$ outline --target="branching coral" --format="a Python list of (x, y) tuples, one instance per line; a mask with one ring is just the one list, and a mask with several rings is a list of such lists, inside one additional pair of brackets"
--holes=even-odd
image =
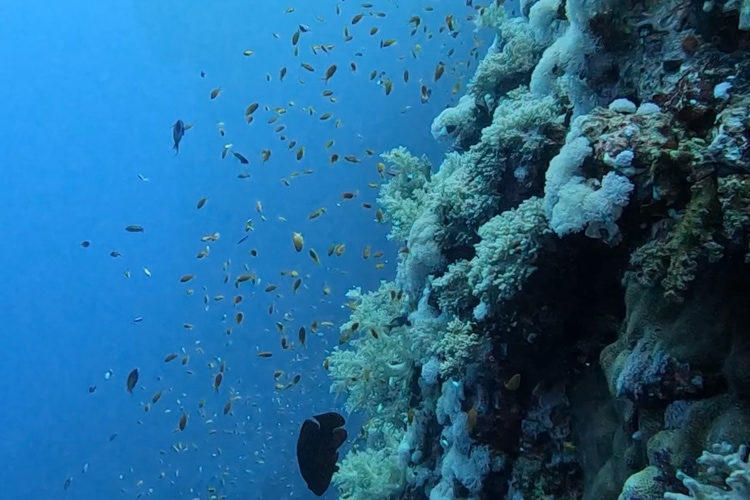
[(412, 226), (423, 210), (426, 190), (426, 186), (429, 182), (431, 173), (431, 166), (426, 158), (418, 158), (412, 155), (402, 146), (380, 156), (398, 173), (390, 181), (382, 185), (377, 201), (384, 209), (386, 219), (391, 222), (392, 227), (389, 235), (389, 239), (402, 240), (406, 239)]
[(524, 135), (532, 133), (536, 128), (553, 121), (561, 114), (561, 109), (552, 96), (546, 96), (542, 98), (537, 98), (524, 87), (520, 87), (508, 92), (504, 97), (500, 99), (494, 111), (492, 123), (482, 130), (482, 142), (494, 147), (499, 147), (514, 138), (522, 139)]
[[(705, 480), (711, 481), (705, 483), (678, 471), (678, 477), (689, 491), (691, 495), (685, 495), (678, 493), (667, 493), (663, 496), (667, 500), (688, 500), (692, 498), (706, 500), (741, 500), (750, 498), (750, 465), (748, 461), (747, 446), (742, 445), (733, 453), (733, 447), (726, 443), (713, 445), (712, 453), (705, 450), (697, 462), (707, 468), (708, 476)], [(723, 481), (728, 489), (718, 486), (719, 481)]]
[(397, 448), (404, 435), (404, 431), (387, 424), (369, 439), (368, 448), (360, 451), (355, 450), (348, 453), (341, 463), (339, 471), (334, 475), (333, 479), (342, 499), (357, 500), (386, 500), (401, 487), (404, 481), (403, 472), (399, 466)]
[(406, 402), (403, 397), (408, 387), (413, 361), (411, 354), (405, 347), (403, 328), (390, 328), (389, 323), (401, 314), (402, 301), (393, 299), (390, 294), (396, 290), (391, 282), (383, 282), (377, 291), (362, 295), (357, 292), (348, 294), (353, 301), (353, 311), (349, 321), (341, 327), (342, 335), (357, 337), (350, 342), (352, 348), (345, 350), (336, 348), (329, 357), (329, 372), (332, 379), (331, 392), (347, 395), (346, 407), (349, 412), (361, 409), (367, 410), (373, 415), (386, 411), (396, 414), (405, 411)]
[(441, 276), (432, 280), (430, 285), (436, 297), (441, 310), (451, 314), (457, 314), (469, 307), (475, 302), (472, 295), (472, 288), (469, 284), (468, 278), (468, 274), (471, 268), (469, 260), (460, 260), (449, 265), (447, 271)]
[(436, 238), (444, 248), (473, 243), (476, 238), (476, 230), (496, 212), (499, 198), (494, 190), (502, 176), (504, 164), (502, 156), (497, 155), (495, 151), (484, 143), (480, 143), (463, 154), (449, 153), (431, 183), (427, 204), (428, 208), (439, 217), (439, 224), (435, 228)]
[[(525, 82), (541, 56), (544, 46), (537, 42), (532, 30), (525, 19), (515, 18), (497, 23), (500, 33), (486, 55), (480, 63), (475, 74), (469, 84), (469, 93), (481, 99), (485, 94), (496, 95)], [(505, 10), (501, 6), (499, 10)]]
[(536, 269), (534, 263), (544, 236), (550, 233), (545, 217), (543, 200), (533, 197), (524, 201), (515, 209), (507, 211), (493, 218), (479, 229), (479, 234), (482, 239), (476, 246), (476, 254), (470, 265), (469, 282), (473, 289), (473, 293), (484, 305), (484, 310), (491, 311), (497, 304), (510, 298), (521, 289), (525, 281)]
[(462, 374), (469, 363), (476, 360), (482, 349), (482, 340), (480, 336), (473, 331), (472, 323), (462, 321), (457, 318), (453, 318), (448, 324), (446, 328), (445, 333), (439, 342), (438, 349), (438, 353), (441, 359), (440, 366), (440, 373), (444, 378), (457, 377)]

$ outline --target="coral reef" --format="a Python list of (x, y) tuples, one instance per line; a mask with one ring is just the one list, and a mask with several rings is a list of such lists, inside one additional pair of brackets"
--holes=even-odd
[(394, 239), (402, 242), (396, 279), (367, 294), (351, 293), (352, 319), (341, 327), (343, 344), (329, 358), (332, 391), (346, 395), (346, 409), (367, 412), (366, 445), (346, 455), (335, 481), (344, 498), (468, 498), (627, 500), (748, 497), (750, 424), (750, 214), (750, 9), (744, 2), (530, 0), (522, 4), (522, 16), (510, 18), (499, 3), (476, 7), (477, 28), (494, 30), (495, 40), (476, 69), (465, 95), (435, 118), (431, 131), (436, 139), (454, 141), (439, 168), (399, 147), (383, 155), (389, 175), (378, 197)]

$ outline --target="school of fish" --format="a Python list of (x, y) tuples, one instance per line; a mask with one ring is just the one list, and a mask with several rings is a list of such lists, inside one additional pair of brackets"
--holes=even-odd
[[(239, 235), (236, 245), (246, 248), (253, 240), (262, 246), (262, 225), (281, 224), (289, 246), (299, 257), (283, 269), (255, 269), (251, 263), (263, 250), (263, 246), (248, 248), (245, 263), (219, 258), (213, 272), (222, 279), (221, 289), (209, 290), (204, 270), (186, 269), (174, 278), (175, 289), (197, 301), (201, 311), (217, 304), (230, 304), (232, 313), (217, 326), (229, 347), (239, 331), (257, 337), (254, 351), (245, 358), (256, 365), (257, 378), (266, 380), (278, 396), (271, 402), (260, 401), (240, 391), (242, 379), (234, 375), (224, 353), (207, 353), (202, 342), (194, 337), (168, 352), (155, 354), (166, 370), (181, 371), (195, 391), (189, 395), (168, 383), (165, 375), (150, 373), (142, 367), (133, 367), (126, 378), (124, 392), (148, 414), (158, 411), (169, 416), (174, 439), (170, 450), (161, 450), (160, 454), (191, 452), (210, 445), (210, 437), (218, 433), (235, 435), (258, 445), (245, 467), (263, 463), (274, 429), (245, 429), (243, 420), (252, 412), (271, 411), (283, 412), (293, 391), (316, 391), (326, 383), (326, 362), (314, 373), (303, 373), (294, 366), (309, 356), (307, 349), (315, 349), (316, 338), (329, 336), (342, 345), (358, 335), (371, 335), (377, 339), (377, 332), (358, 331), (356, 325), (339, 336), (334, 317), (316, 317), (303, 323), (296, 320), (297, 305), (326, 301), (333, 291), (324, 276), (347, 272), (336, 265), (336, 259), (344, 255), (349, 245), (344, 241), (331, 241), (326, 248), (313, 248), (304, 237), (320, 230), (315, 226), (338, 210), (351, 210), (353, 206), (372, 214), (373, 225), (386, 222), (385, 214), (373, 202), (381, 182), (400, 173), (378, 161), (375, 150), (367, 148), (357, 151), (339, 149), (340, 145), (357, 143), (319, 134), (320, 144), (304, 144), (288, 134), (286, 121), (311, 117), (334, 135), (345, 125), (335, 110), (338, 99), (336, 87), (348, 85), (347, 72), (355, 77), (362, 66), (370, 65), (366, 76), (373, 89), (388, 96), (401, 91), (423, 105), (435, 97), (436, 83), (450, 74), (456, 82), (442, 95), (447, 105), (462, 89), (462, 77), (478, 58), (481, 41), (473, 33), (459, 38), (459, 31), (469, 32), (480, 7), (466, 1), (466, 15), (439, 14), (432, 5), (395, 10), (392, 0), (356, 3), (351, 0), (339, 0), (323, 7), (313, 19), (298, 19), (295, 6), (280, 7), (290, 20), (285, 30), (273, 34), (274, 39), (285, 40), (299, 64), (260, 69), (268, 82), (282, 83), (295, 78), (298, 85), (322, 85), (319, 102), (299, 103), (290, 99), (282, 106), (264, 102), (261, 94), (220, 82), (212, 83), (204, 97), (209, 101), (221, 101), (225, 93), (249, 93), (242, 113), (247, 127), (269, 126), (284, 145), (280, 147), (261, 147), (256, 151), (239, 150), (226, 138), (242, 134), (228, 129), (224, 121), (215, 126), (223, 143), (216, 160), (234, 160), (241, 170), (235, 175), (240, 183), (252, 178), (249, 168), (269, 168), (274, 161), (299, 166), (279, 177), (280, 185), (293, 189), (298, 178), (315, 174), (317, 165), (309, 164), (305, 153), (313, 148), (326, 150), (329, 165), (346, 164), (371, 169), (373, 179), (364, 186), (354, 185), (334, 197), (338, 200), (329, 206), (299, 206), (307, 221), (305, 227), (286, 227), (287, 216), (267, 217), (260, 192), (242, 227), (218, 228), (201, 236), (195, 251), (195, 260), (214, 259), (211, 246), (225, 234)], [(441, 55), (430, 74), (418, 74), (415, 68), (390, 71), (374, 67), (386, 56), (402, 63), (422, 58), (423, 44), (430, 44), (430, 51)], [(195, 498), (223, 499), (228, 486), (237, 483), (247, 471), (224, 463), (207, 490)], [(213, 128), (179, 119), (171, 125), (173, 155), (190, 155), (191, 129)], [(154, 494), (153, 482), (181, 474), (165, 466), (155, 477), (134, 478), (123, 490), (138, 498)], [(383, 270), (387, 264), (384, 242), (373, 241), (353, 251), (361, 256), (362, 264)], [(367, 38), (377, 51), (368, 62), (369, 53), (356, 52), (357, 60), (336, 60), (338, 46)], [(340, 24), (342, 37), (329, 43), (307, 43), (318, 25)], [(404, 40), (387, 36), (388, 29), (382, 18), (398, 16), (410, 32)], [(252, 63), (262, 48), (237, 47), (238, 63)], [(209, 212), (220, 201), (205, 195), (193, 201), (194, 211)], [(181, 437), (186, 430), (199, 425), (208, 439), (198, 443)], [(129, 238), (143, 237), (149, 226), (133, 223), (123, 227)], [(268, 318), (249, 317), (243, 308), (261, 301)], [(180, 322), (184, 331), (198, 330), (194, 319)], [(316, 276), (296, 270), (311, 262)], [(462, 42), (464, 60), (453, 57)], [(151, 278), (153, 269), (142, 267), (143, 276)], [(73, 476), (64, 480), (64, 490), (72, 486)], [(212, 457), (221, 456), (221, 448), (213, 446)], [(84, 239), (79, 245), (87, 250), (93, 243)], [(113, 258), (123, 257), (116, 248), (108, 254)], [(210, 82), (211, 76), (201, 70), (198, 76)], [(123, 270), (125, 280), (133, 276), (130, 269)], [(137, 315), (134, 324), (149, 320)], [(138, 173), (138, 179), (146, 183), (150, 179)], [(105, 380), (113, 376), (113, 370), (106, 371)], [(306, 284), (324, 282), (322, 288)], [(93, 394), (96, 385), (87, 388)]]

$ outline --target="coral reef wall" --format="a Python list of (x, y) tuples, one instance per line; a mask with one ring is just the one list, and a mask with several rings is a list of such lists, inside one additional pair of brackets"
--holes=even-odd
[(379, 200), (394, 239), (403, 241), (396, 280), (368, 293), (351, 291), (352, 320), (341, 326), (342, 344), (327, 361), (335, 392), (345, 394), (348, 411), (366, 411), (368, 419), (356, 447), (343, 458), (334, 480), (343, 498), (465, 498), (641, 500), (664, 498), (750, 498), (746, 443), (750, 444), (750, 121), (750, 6), (749, 2), (673, 0), (529, 0), (518, 18), (510, 18), (498, 3), (476, 7), (477, 28), (495, 30), (496, 38), (476, 69), (466, 95), (435, 118), (431, 129), (436, 139), (454, 142), (439, 169), (401, 147), (382, 155), (392, 179), (382, 187)]

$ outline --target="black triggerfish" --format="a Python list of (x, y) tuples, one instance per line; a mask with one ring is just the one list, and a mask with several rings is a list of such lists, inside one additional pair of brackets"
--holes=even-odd
[(177, 155), (179, 151), (179, 145), (185, 133), (185, 128), (184, 124), (182, 120), (177, 120), (172, 127), (174, 146), (173, 144), (173, 149), (175, 149)]

